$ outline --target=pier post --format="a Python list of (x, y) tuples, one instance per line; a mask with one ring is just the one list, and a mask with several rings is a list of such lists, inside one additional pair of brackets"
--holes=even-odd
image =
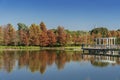
[(99, 45), (101, 45), (101, 40), (99, 38)]
[(115, 37), (114, 39), (114, 46), (115, 44)]

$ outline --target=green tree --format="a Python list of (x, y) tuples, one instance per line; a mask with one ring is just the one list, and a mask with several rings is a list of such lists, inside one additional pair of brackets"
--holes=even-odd
[(120, 29), (116, 30), (119, 31), (120, 31)]
[(23, 23), (19, 23), (17, 24), (18, 26), (18, 30), (22, 30), (27, 31), (28, 29), (28, 27)]
[(98, 27), (100, 28), (95, 28), (90, 31), (91, 35), (94, 33), (95, 34), (101, 34), (103, 36), (101, 37), (106, 37), (108, 32), (108, 29), (104, 27)]
[(116, 42), (116, 44), (120, 44), (120, 37), (117, 37)]

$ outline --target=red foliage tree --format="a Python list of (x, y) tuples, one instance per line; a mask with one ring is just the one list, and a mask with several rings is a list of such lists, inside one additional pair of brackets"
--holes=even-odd
[(19, 31), (20, 41), (20, 45), (24, 45), (27, 46), (29, 45), (29, 35), (28, 31), (20, 30)]
[(64, 28), (59, 26), (57, 30), (58, 34), (57, 39), (59, 41), (57, 41), (61, 46), (65, 45), (67, 41), (66, 40), (66, 34), (64, 30)]
[(52, 30), (48, 30), (47, 33), (49, 40), (49, 45), (51, 46), (55, 45), (55, 44), (57, 40), (56, 41), (56, 37), (53, 31)]
[(40, 41), (40, 46), (45, 47), (43, 46), (48, 46), (49, 43), (49, 39), (47, 34), (43, 32), (40, 34), (40, 39), (39, 37)]
[(7, 45), (14, 45), (15, 43), (16, 33), (12, 25), (11, 24), (7, 24), (7, 25), (4, 29), (4, 44)]
[(40, 39), (39, 37), (40, 41), (40, 46), (48, 46), (49, 42), (49, 39), (47, 33), (47, 29), (44, 23), (42, 21), (40, 24), (40, 28), (42, 31), (41, 35), (40, 33)]
[(1, 25), (0, 27), (0, 45), (3, 45), (3, 35), (4, 37), (3, 33), (3, 29)]

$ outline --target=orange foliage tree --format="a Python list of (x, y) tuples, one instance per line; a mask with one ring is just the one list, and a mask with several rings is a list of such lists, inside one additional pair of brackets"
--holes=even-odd
[(40, 46), (48, 46), (49, 42), (49, 38), (48, 38), (46, 25), (42, 22), (40, 24), (40, 28), (42, 31), (40, 35), (40, 39), (39, 37), (40, 41)]
[(67, 40), (66, 42), (66, 34), (64, 30), (64, 27), (59, 26), (57, 30), (58, 34), (57, 38), (57, 42), (62, 46), (66, 44)]
[(14, 41), (16, 37), (16, 35), (15, 37), (16, 33), (12, 25), (11, 24), (7, 24), (4, 29), (4, 44), (7, 45), (14, 45), (15, 41)]
[(48, 30), (47, 33), (49, 40), (49, 46), (54, 46), (55, 45), (57, 40), (56, 41), (56, 37), (53, 31), (52, 30)]
[(39, 26), (34, 24), (32, 24), (29, 29), (29, 37), (30, 45), (39, 45), (40, 43), (39, 36), (40, 38), (41, 31)]

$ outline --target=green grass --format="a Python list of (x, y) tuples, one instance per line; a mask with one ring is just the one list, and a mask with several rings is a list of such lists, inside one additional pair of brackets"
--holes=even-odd
[(74, 46), (70, 47), (72, 46), (68, 47), (46, 47), (32, 46), (0, 46), (0, 50), (59, 50), (72, 51), (81, 51), (81, 47), (79, 46)]
[(40, 47), (38, 46), (0, 46), (0, 50), (40, 50)]
[(82, 51), (82, 50), (80, 46), (69, 46), (67, 47), (43, 47), (40, 49), (47, 50), (59, 50), (72, 51)]

